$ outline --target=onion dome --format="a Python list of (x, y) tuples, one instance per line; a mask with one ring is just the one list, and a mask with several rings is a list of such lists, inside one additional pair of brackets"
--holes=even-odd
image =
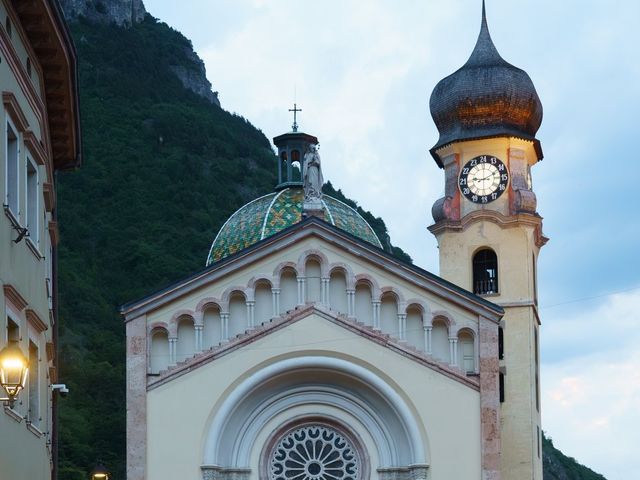
[[(232, 215), (222, 227), (212, 243), (207, 262), (207, 266), (244, 249), (289, 227), (303, 220), (304, 189), (292, 187), (279, 190), (254, 200), (243, 206)], [(363, 217), (355, 210), (341, 201), (324, 194), (321, 201), (323, 206), (323, 220), (360, 239), (382, 248), (380, 241), (371, 227)]]
[(508, 63), (501, 57), (493, 43), (487, 25), (484, 3), (483, 1), (481, 28), (476, 45), (467, 62), (457, 71), (441, 80), (433, 90), (430, 100), (430, 111), (440, 135), (437, 143), (430, 151), (438, 164), (442, 166), (437, 150), (454, 142), (494, 137), (511, 136), (533, 141), (539, 159), (542, 159), (541, 147), (535, 135), (541, 124), (543, 111), (541, 102), (532, 81), (526, 72)]

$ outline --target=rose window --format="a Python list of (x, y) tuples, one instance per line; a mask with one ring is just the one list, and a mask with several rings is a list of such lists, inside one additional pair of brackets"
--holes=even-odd
[(269, 465), (270, 471), (269, 480), (358, 480), (361, 464), (360, 459), (356, 450), (345, 436), (336, 430), (324, 425), (307, 425), (295, 429), (285, 434), (276, 444), (271, 454)]

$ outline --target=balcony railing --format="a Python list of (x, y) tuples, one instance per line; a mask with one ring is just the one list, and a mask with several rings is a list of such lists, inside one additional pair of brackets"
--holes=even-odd
[(475, 281), (474, 288), (474, 293), (479, 295), (492, 294), (498, 293), (498, 288), (497, 279), (493, 278), (494, 279), (479, 280)]

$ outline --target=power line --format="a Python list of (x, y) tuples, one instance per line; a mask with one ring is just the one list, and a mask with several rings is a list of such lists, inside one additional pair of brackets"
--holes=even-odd
[(568, 304), (580, 302), (594, 299), (607, 297), (640, 289), (640, 285), (629, 288), (597, 295), (585, 297), (578, 298), (570, 300), (549, 305), (541, 306), (540, 309), (547, 309)]

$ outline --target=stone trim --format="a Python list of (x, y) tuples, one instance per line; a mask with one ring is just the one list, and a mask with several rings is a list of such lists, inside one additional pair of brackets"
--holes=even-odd
[(13, 309), (19, 312), (25, 309), (28, 304), (22, 295), (18, 292), (16, 288), (9, 284), (5, 284), (3, 287), (5, 298), (11, 305)]
[(250, 480), (251, 468), (225, 468), (218, 466), (201, 466), (202, 476), (202, 480)]
[(411, 465), (407, 467), (400, 467), (378, 468), (377, 470), (380, 480), (426, 480), (428, 478), (428, 473), (429, 465), (423, 464), (418, 465)]
[(8, 113), (12, 121), (21, 134), (27, 131), (29, 127), (28, 121), (14, 93), (9, 91), (2, 91), (2, 98), (4, 106)]
[(147, 345), (146, 316), (142, 316), (126, 324), (126, 402), (127, 410), (126, 421), (127, 443), (126, 471), (128, 480), (146, 480), (147, 421), (147, 415), (146, 408), (147, 404), (146, 391), (147, 363)]
[(57, 221), (50, 220), (48, 223), (48, 232), (49, 232), (52, 244), (54, 247), (58, 245), (59, 239), (59, 232), (58, 225)]
[(481, 423), (481, 453), (482, 479), (501, 480), (501, 434), (500, 415), (499, 382), (498, 335), (498, 326), (481, 316), (479, 322), (480, 337), (479, 342), (479, 368)]
[(33, 309), (26, 309), (25, 315), (28, 323), (39, 333), (45, 332), (48, 328), (47, 324), (41, 319)]
[(55, 193), (55, 189), (53, 183), (49, 182), (43, 182), (43, 191), (45, 210), (51, 212), (55, 207), (56, 200)]
[(56, 349), (54, 343), (52, 342), (47, 342), (46, 345), (45, 350), (46, 348), (46, 354), (48, 362), (52, 362), (54, 360), (55, 356)]
[(26, 130), (23, 134), (23, 143), (28, 149), (37, 164), (43, 166), (47, 164), (46, 159), (47, 158), (46, 153), (42, 145), (32, 130)]

